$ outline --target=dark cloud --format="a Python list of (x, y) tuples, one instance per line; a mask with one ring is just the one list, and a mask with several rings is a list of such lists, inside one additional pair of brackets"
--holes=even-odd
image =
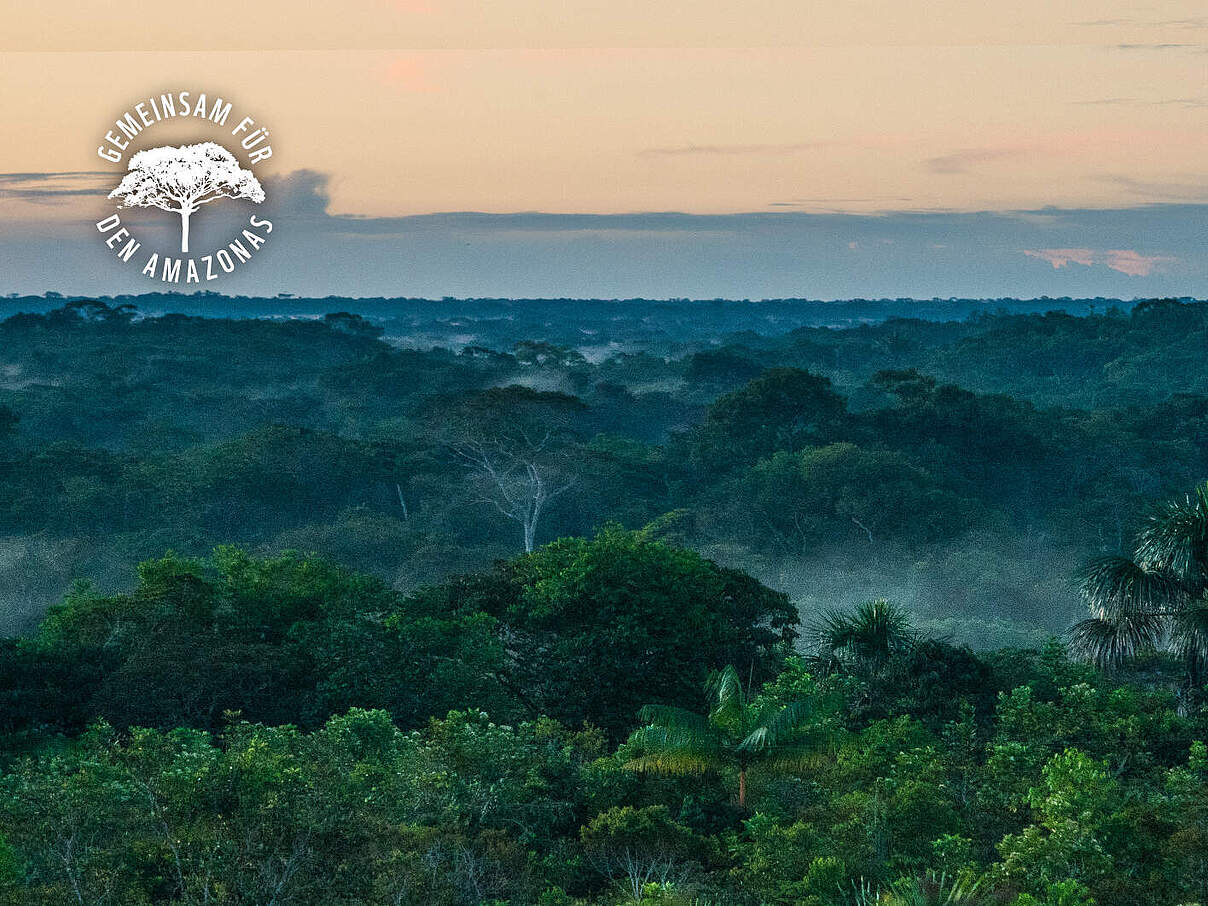
[(285, 175), (265, 177), (262, 181), (266, 196), (270, 201), (274, 209), (280, 209), (296, 216), (325, 216), (330, 200), (327, 175), (318, 171), (303, 169)]
[(1183, 50), (1204, 50), (1207, 45), (1192, 43), (1123, 43), (1115, 45), (1118, 50), (1133, 51), (1160, 51)]
[(1024, 152), (1020, 149), (973, 149), (954, 152), (949, 154), (930, 158), (925, 162), (927, 168), (932, 172), (940, 174), (962, 174), (967, 172), (975, 166), (1017, 156)]
[(916, 198), (904, 196), (868, 196), (866, 197), (823, 197), (799, 198), (786, 201), (771, 202), (768, 207), (785, 207), (789, 208), (800, 207), (824, 208), (833, 206), (854, 204), (870, 206), (897, 206), (916, 202)]
[(114, 174), (106, 171), (65, 171), (61, 172), (25, 172), (0, 174), (0, 198), (19, 199), (33, 203), (46, 204), (64, 203), (72, 197), (98, 195), (109, 183), (114, 181)]
[(1098, 177), (1101, 181), (1122, 187), (1135, 194), (1154, 202), (1172, 202), (1177, 201), (1208, 202), (1208, 180), (1167, 181), (1143, 180), (1121, 174), (1106, 174)]
[(1088, 27), (1126, 27), (1196, 29), (1203, 29), (1208, 28), (1208, 16), (1167, 19), (1115, 18), (1103, 18), (1094, 20), (1075, 22), (1074, 25)]
[[(1047, 208), (1005, 212), (888, 211), (874, 214), (826, 213), (780, 207), (762, 212), (714, 215), (662, 212), (615, 214), (450, 212), (398, 217), (364, 217), (330, 214), (327, 175), (301, 171), (265, 181), (269, 199), (254, 212), (273, 219), (275, 227), (267, 246), (230, 278), (203, 288), (257, 295), (445, 296), (779, 298), (1071, 296), (1208, 296), (1208, 204), (1163, 203), (1109, 210)], [(9, 223), (0, 232), (0, 292), (120, 293), (152, 291), (158, 285), (116, 261), (83, 218), (38, 232)], [(208, 231), (221, 241), (225, 217), (247, 219), (247, 206), (216, 206), (198, 226), (198, 239)], [(147, 230), (176, 228), (158, 211), (131, 212)], [(1053, 266), (1066, 250), (1087, 250), (1085, 266)], [(0, 177), (0, 187), (23, 185), (21, 173)], [(1167, 186), (1161, 189), (1175, 199), (1187, 187)]]

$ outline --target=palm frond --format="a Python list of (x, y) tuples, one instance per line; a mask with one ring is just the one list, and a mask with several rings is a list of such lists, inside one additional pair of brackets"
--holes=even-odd
[(782, 742), (798, 731), (814, 710), (812, 703), (807, 700), (799, 700), (786, 705), (768, 719), (758, 721), (760, 725), (739, 744), (740, 749), (754, 752), (763, 751)]
[(816, 646), (820, 652), (835, 652), (849, 647), (854, 639), (854, 628), (850, 615), (842, 610), (833, 609), (824, 612), (819, 621), (812, 627), (816, 642)]
[(1200, 485), (1193, 495), (1187, 495), (1183, 500), (1168, 502), (1153, 516), (1138, 535), (1136, 552), (1139, 563), (1148, 569), (1171, 571), (1189, 585), (1200, 587), (1208, 576), (1208, 485)]
[(627, 745), (643, 754), (653, 754), (679, 752), (697, 755), (701, 757), (715, 757), (721, 748), (716, 734), (711, 728), (683, 727), (671, 728), (651, 725), (639, 728), (630, 735)]
[(1161, 572), (1126, 557), (1110, 556), (1094, 560), (1083, 569), (1079, 577), (1079, 589), (1096, 618), (1117, 619), (1131, 614), (1166, 609), (1172, 606), (1184, 593), (1179, 581)]
[(683, 708), (667, 705), (656, 704), (644, 706), (639, 712), (640, 719), (646, 724), (673, 730), (682, 730), (705, 735), (713, 731), (707, 716)]
[(746, 709), (746, 697), (739, 674), (733, 665), (729, 665), (709, 678), (707, 687), (709, 692), (715, 696), (716, 704), (710, 714), (711, 722), (733, 732), (739, 731), (742, 725)]
[(660, 752), (641, 755), (631, 759), (623, 764), (624, 769), (663, 776), (676, 776), (695, 775), (707, 773), (715, 767), (715, 762), (698, 754), (679, 751), (680, 752)]
[(821, 644), (817, 644), (814, 650), (806, 655), (806, 662), (812, 675), (827, 676), (840, 672), (843, 666), (843, 660), (837, 650), (825, 648)]
[(808, 740), (778, 746), (770, 750), (767, 756), (758, 763), (763, 769), (778, 773), (800, 773), (818, 768), (826, 762), (828, 753), (827, 747), (816, 740)]
[(1138, 612), (1113, 619), (1104, 617), (1091, 618), (1076, 624), (1072, 631), (1071, 648), (1075, 654), (1092, 662), (1101, 668), (1112, 668), (1141, 652), (1155, 648), (1161, 638), (1165, 623), (1163, 618), (1152, 613)]
[(1208, 659), (1208, 600), (1202, 599), (1193, 606), (1182, 609), (1171, 620), (1171, 648), (1174, 653), (1182, 657), (1197, 657), (1201, 659)]
[(956, 878), (949, 878), (943, 873), (937, 875), (932, 871), (921, 877), (900, 879), (891, 886), (885, 901), (890, 906), (970, 906), (986, 901), (979, 891), (979, 881), (969, 881)]
[(902, 608), (884, 599), (876, 599), (859, 604), (853, 612), (831, 611), (825, 614), (815, 629), (816, 643), (815, 662), (828, 673), (847, 665), (878, 669), (896, 655), (910, 649), (917, 641), (908, 613)]

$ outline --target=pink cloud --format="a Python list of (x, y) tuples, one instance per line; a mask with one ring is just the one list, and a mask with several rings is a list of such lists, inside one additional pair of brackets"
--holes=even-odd
[(1055, 270), (1067, 266), (1070, 262), (1090, 267), (1094, 262), (1095, 254), (1094, 250), (1081, 248), (1069, 248), (1065, 249), (1047, 249), (1023, 250), (1025, 255), (1047, 261)]
[(1123, 249), (1100, 251), (1083, 248), (1067, 248), (1063, 249), (1045, 249), (1023, 250), (1023, 254), (1046, 261), (1055, 269), (1063, 268), (1072, 263), (1089, 267), (1099, 262), (1112, 269), (1129, 276), (1148, 276), (1158, 264), (1177, 260), (1173, 257), (1161, 255), (1143, 255), (1135, 250)]
[(1148, 276), (1156, 265), (1175, 260), (1174, 257), (1157, 255), (1151, 256), (1143, 255), (1134, 250), (1110, 250), (1105, 253), (1107, 267), (1130, 276)]
[(435, 86), (431, 79), (428, 67), (421, 61), (413, 57), (398, 57), (388, 63), (382, 73), (382, 77), (386, 83), (408, 91), (419, 92), (430, 92), (435, 90)]

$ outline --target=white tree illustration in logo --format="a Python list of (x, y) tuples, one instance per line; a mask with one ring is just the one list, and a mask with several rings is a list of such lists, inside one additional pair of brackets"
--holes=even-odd
[(263, 189), (251, 171), (242, 168), (233, 154), (214, 141), (176, 147), (162, 146), (137, 152), (130, 159), (127, 173), (117, 188), (109, 194), (109, 198), (123, 198), (122, 207), (155, 207), (181, 215), (181, 253), (189, 252), (189, 218), (202, 205), (223, 198), (248, 199), (259, 204), (265, 197)]

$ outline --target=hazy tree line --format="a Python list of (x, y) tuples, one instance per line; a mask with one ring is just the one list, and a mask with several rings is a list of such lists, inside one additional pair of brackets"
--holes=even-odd
[[(133, 308), (86, 301), (0, 322), (0, 581), (12, 625), (0, 645), (0, 904), (436, 904), (440, 906), (982, 904), (1062, 906), (1203, 902), (1208, 893), (1207, 611), (1208, 544), (1202, 346), (1208, 306), (1155, 302), (1087, 317), (1003, 315), (959, 323), (896, 321), (848, 330), (802, 329), (776, 338), (743, 334), (706, 349), (597, 355), (540, 338), (501, 348), (399, 349), (358, 314), (279, 322), (140, 316)], [(1004, 648), (1075, 625), (1068, 636)]]
[[(848, 330), (804, 329), (776, 338), (737, 334), (722, 345), (670, 358), (635, 350), (592, 361), (573, 348), (532, 340), (512, 348), (398, 349), (381, 339), (382, 328), (349, 313), (294, 321), (218, 320), (171, 315), (142, 319), (133, 308), (74, 302), (45, 314), (18, 315), (0, 323), (0, 463), (0, 576), (8, 593), (8, 631), (28, 631), (76, 577), (125, 588), (133, 565), (170, 549), (195, 556), (232, 541), (262, 552), (313, 550), (407, 590), (563, 535), (583, 535), (607, 521), (642, 528), (751, 572), (813, 609), (888, 593), (961, 637), (1021, 641), (1033, 626), (1060, 630), (1076, 612), (1068, 565), (1092, 554), (1122, 552), (1149, 502), (1194, 484), (1205, 472), (1203, 434), (1208, 398), (1191, 392), (1203, 381), (1204, 305), (1139, 305), (1132, 314), (1003, 316), (958, 323), (896, 321)], [(1089, 394), (1097, 406), (1070, 407)]]

